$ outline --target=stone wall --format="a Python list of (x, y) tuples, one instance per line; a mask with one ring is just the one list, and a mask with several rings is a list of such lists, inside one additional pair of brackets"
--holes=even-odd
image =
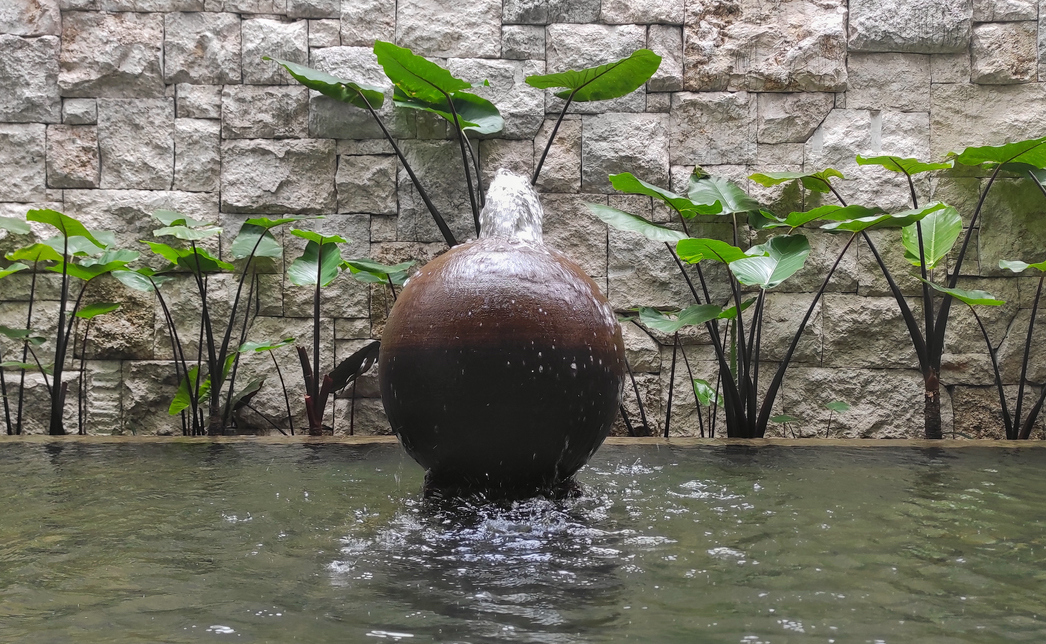
[[(505, 131), (478, 146), (486, 177), (499, 167), (530, 172), (549, 134), (560, 101), (523, 83), (527, 75), (603, 63), (647, 46), (663, 56), (661, 68), (643, 89), (622, 99), (572, 107), (538, 183), (547, 209), (547, 241), (571, 255), (603, 286), (616, 308), (689, 305), (688, 293), (659, 246), (607, 228), (587, 212), (585, 203), (603, 203), (664, 220), (648, 199), (614, 194), (605, 176), (623, 170), (681, 192), (694, 164), (731, 179), (783, 213), (814, 203), (795, 189), (767, 190), (746, 179), (753, 172), (837, 168), (851, 178), (840, 187), (847, 200), (893, 208), (907, 206), (908, 189), (894, 177), (855, 165), (855, 154), (895, 154), (936, 160), (961, 147), (1043, 135), (1046, 119), (1046, 16), (1036, 0), (524, 0), (3, 0), (0, 11), (0, 216), (23, 216), (28, 208), (51, 207), (116, 232), (119, 243), (133, 247), (155, 227), (147, 213), (164, 208), (219, 222), (227, 231), (216, 251), (223, 249), (249, 215), (325, 214), (311, 226), (352, 239), (343, 253), (386, 261), (428, 260), (445, 247), (406, 175), (367, 115), (310, 93), (261, 56), (273, 55), (374, 84), (387, 85), (369, 49), (375, 39), (393, 40), (448, 67), (496, 103), (505, 117)], [(845, 436), (915, 436), (921, 433), (922, 386), (906, 331), (880, 272), (864, 246), (848, 254), (807, 333), (780, 398), (779, 409), (805, 420), (778, 433), (822, 434), (829, 415), (822, 403), (843, 398), (855, 409), (832, 420), (835, 431)], [(99, 320), (87, 351), (88, 428), (93, 432), (167, 433), (179, 427), (163, 410), (175, 386), (165, 326), (153, 299), (103, 280), (90, 296), (124, 301), (121, 311)], [(1008, 302), (984, 314), (1010, 384), (1015, 383), (1035, 283), (999, 275), (1000, 257), (1041, 261), (1046, 243), (1042, 194), (1024, 184), (1007, 182), (989, 199), (964, 285), (988, 290)], [(971, 316), (955, 311), (944, 373), (946, 430), (978, 437), (999, 427), (987, 354)], [(395, 133), (458, 236), (466, 238), (471, 225), (456, 148), (441, 121), (386, 108)], [(379, 333), (386, 306), (385, 293), (343, 277), (324, 293), (323, 346), (341, 358)], [(766, 356), (778, 356), (842, 240), (813, 232), (814, 254), (801, 275), (774, 291), (768, 303)], [(253, 339), (310, 338), (311, 294), (288, 283), (279, 265), (265, 277)], [(630, 357), (654, 424), (662, 424), (672, 350), (633, 326), (625, 330)], [(968, 219), (984, 178), (968, 171), (919, 180), (920, 195), (953, 203)], [(23, 327), (30, 277), (23, 273), (0, 282), (0, 323)], [(360, 383), (354, 416), (358, 433), (388, 432), (372, 375)], [(697, 432), (689, 384), (678, 377), (673, 434)], [(40, 274), (36, 326), (47, 330), (59, 297), (52, 274)], [(196, 311), (188, 284), (173, 284), (175, 312), (191, 342)], [(685, 339), (694, 376), (714, 373), (704, 332)], [(301, 428), (300, 375), (291, 349), (279, 354)], [(286, 417), (275, 378), (270, 378), (256, 405), (275, 419)], [(907, 273), (898, 245), (877, 234), (896, 270)], [(31, 378), (37, 432), (42, 428), (41, 382)], [(1035, 383), (1046, 381), (1046, 352), (1040, 350), (1030, 372)], [(348, 430), (349, 401), (335, 403), (336, 431)], [(300, 252), (300, 240), (281, 232), (288, 262)], [(723, 224), (708, 220), (691, 234), (724, 235)], [(261, 355), (244, 365), (248, 373), (272, 368)], [(0, 238), (5, 253), (25, 239)], [(918, 282), (906, 278), (901, 285), (915, 296)]]

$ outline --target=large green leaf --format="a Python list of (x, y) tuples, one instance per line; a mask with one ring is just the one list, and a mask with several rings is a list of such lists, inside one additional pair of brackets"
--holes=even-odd
[(905, 250), (905, 258), (915, 266), (921, 266), (918, 228), (921, 227), (924, 254), (927, 268), (933, 270), (952, 248), (962, 232), (962, 219), (954, 207), (947, 206), (930, 213), (919, 222), (905, 226), (902, 230), (902, 240)]
[(473, 87), (470, 83), (455, 77), (447, 70), (434, 63), (414, 54), (410, 49), (400, 47), (388, 42), (376, 41), (373, 49), (379, 63), (392, 83), (406, 96), (428, 102), (439, 103), (448, 95)]
[(930, 171), (949, 169), (954, 165), (950, 162), (930, 163), (911, 158), (904, 158), (893, 156), (884, 156), (864, 157), (857, 155), (856, 160), (859, 165), (877, 165), (885, 168), (890, 171), (912, 175)]
[(693, 381), (694, 392), (700, 406), (709, 407), (714, 402), (719, 403), (721, 399), (708, 381), (694, 378)]
[(1046, 273), (1046, 261), (1030, 264), (1017, 260), (1000, 260), (999, 264), (1000, 268), (1009, 270), (1016, 273), (1022, 272), (1028, 268), (1033, 268)]
[(66, 264), (61, 263), (48, 267), (46, 270), (58, 273), (65, 271), (68, 275), (86, 281), (116, 270), (124, 268), (127, 264), (137, 259), (140, 254), (136, 251), (125, 249), (118, 249), (103, 252), (99, 257), (87, 258), (79, 262)]
[(321, 244), (314, 241), (309, 241), (306, 246), (302, 255), (293, 261), (287, 271), (289, 281), (296, 286), (316, 285), (319, 276), (320, 285), (325, 287), (335, 280), (340, 273), (342, 261), (340, 249), (335, 242)]
[(367, 259), (354, 259), (344, 261), (343, 267), (348, 269), (355, 279), (363, 282), (374, 283), (385, 283), (389, 281), (398, 286), (403, 284), (407, 278), (409, 269), (415, 263), (411, 261), (405, 262), (390, 266)]
[(222, 229), (218, 227), (192, 227), (181, 225), (162, 227), (153, 231), (153, 235), (158, 237), (165, 236), (171, 236), (186, 241), (197, 241), (222, 234)]
[(171, 246), (163, 243), (146, 240), (142, 240), (153, 252), (155, 254), (165, 259), (172, 264), (177, 264), (180, 254), (179, 250), (174, 248)]
[(272, 234), (268, 228), (250, 223), (245, 222), (241, 228), (231, 247), (231, 254), (234, 259), (243, 259), (250, 256), (276, 258), (282, 257), (283, 248)]
[(885, 212), (879, 208), (870, 208), (859, 205), (842, 206), (829, 204), (807, 211), (792, 212), (784, 219), (775, 218), (766, 223), (762, 228), (787, 227), (791, 229), (795, 229), (813, 221), (848, 221), (856, 218), (873, 216)]
[(183, 268), (187, 269), (196, 274), (211, 273), (223, 270), (233, 270), (235, 267), (231, 264), (214, 257), (205, 250), (198, 247), (194, 252), (192, 249), (181, 251), (177, 261), (177, 265)]
[(343, 243), (347, 243), (349, 240), (337, 235), (326, 236), (316, 232), (298, 229), (292, 229), (290, 232), (297, 237), (320, 244)]
[(59, 262), (63, 260), (62, 254), (47, 244), (41, 243), (37, 243), (11, 252), (4, 257), (11, 261), (30, 262), (34, 263), (44, 261), (52, 261)]
[(722, 307), (712, 304), (702, 304), (689, 307), (679, 312), (674, 319), (664, 313), (653, 308), (643, 307), (639, 309), (639, 320), (648, 328), (671, 334), (687, 326), (700, 325), (718, 318), (723, 311)]
[(41, 371), (46, 374), (50, 375), (53, 374), (53, 365), (44, 365), (42, 369), (37, 365), (32, 363), (27, 363), (16, 361), (5, 361), (0, 363), (0, 369), (5, 369), (32, 371)]
[(84, 237), (100, 248), (104, 248), (106, 244), (99, 240), (80, 222), (74, 218), (50, 209), (34, 209), (29, 210), (26, 217), (27, 221), (32, 221), (47, 224), (55, 228), (65, 237)]
[[(498, 109), (489, 101), (477, 95), (465, 92), (457, 92), (452, 95), (451, 103), (458, 116), (459, 128), (464, 131), (472, 131), (482, 135), (493, 134), (503, 129), (504, 121)], [(440, 101), (431, 102), (407, 96), (397, 88), (394, 94), (394, 102), (396, 106), (435, 114), (454, 124), (454, 118), (447, 100), (443, 96)]]
[(155, 275), (151, 269), (145, 268), (140, 268), (136, 270), (114, 270), (112, 273), (113, 277), (128, 287), (143, 292), (153, 292), (155, 289), (154, 285), (159, 286), (163, 283), (173, 278), (169, 276)]
[(7, 267), (0, 270), (0, 279), (29, 268), (27, 265), (17, 262), (11, 264)]
[[(194, 366), (188, 372), (182, 379), (178, 389), (168, 409), (169, 414), (173, 416), (178, 414), (186, 409), (190, 407), (193, 395), (195, 391), (200, 367)], [(205, 399), (210, 390), (211, 384), (211, 380), (208, 375), (200, 385), (198, 394), (200, 402)]]
[[(88, 239), (82, 236), (78, 236), (66, 237), (61, 235), (57, 235), (43, 241), (42, 243), (51, 247), (60, 255), (64, 253), (70, 256), (85, 257), (96, 255), (102, 252), (104, 247), (100, 247)], [(94, 237), (99, 238), (97, 232)]]
[[(731, 306), (723, 310), (718, 317), (719, 319), (728, 320), (736, 319), (737, 315), (737, 306)], [(742, 302), (740, 307), (742, 312), (748, 309), (756, 300), (756, 298), (751, 298)]]
[(284, 67), (293, 78), (303, 85), (333, 99), (365, 109), (368, 103), (375, 110), (382, 106), (384, 101), (384, 93), (382, 88), (357, 83), (339, 78), (318, 70), (293, 62), (262, 56), (263, 60), (275, 62)]
[(898, 228), (907, 226), (921, 220), (936, 211), (947, 207), (944, 203), (935, 202), (921, 208), (905, 210), (897, 213), (891, 213), (868, 216), (845, 221), (834, 221), (820, 227), (830, 232), (861, 232), (867, 230), (883, 228)]
[(248, 218), (244, 223), (263, 228), (267, 230), (292, 222), (304, 220), (311, 218), (306, 216), (288, 216), (275, 219), (264, 217)]
[(757, 173), (750, 175), (750, 179), (761, 185), (769, 187), (795, 180), (799, 180), (803, 187), (813, 192), (826, 193), (830, 191), (830, 183), (832, 178), (846, 179), (842, 173), (832, 168), (828, 168), (814, 173), (802, 172), (779, 172)]
[(599, 204), (590, 204), (586, 204), (593, 213), (608, 225), (618, 230), (640, 233), (652, 241), (673, 243), (687, 238), (682, 232), (669, 229), (650, 222), (644, 218), (613, 208)]
[(749, 251), (759, 251), (759, 255), (747, 257), (730, 263), (730, 269), (741, 284), (767, 289), (774, 288), (803, 267), (811, 251), (808, 239), (800, 234), (774, 237), (762, 245), (754, 247)]
[(824, 407), (835, 413), (842, 413), (847, 411), (852, 408), (847, 402), (839, 400), (841, 401), (833, 401), (825, 404)]
[(696, 166), (689, 180), (688, 198), (695, 203), (708, 206), (720, 201), (722, 214), (742, 213), (760, 210), (760, 204), (735, 184), (724, 178), (711, 176)]
[(175, 226), (184, 226), (192, 228), (213, 225), (213, 222), (207, 222), (195, 219), (176, 211), (159, 209), (153, 212), (151, 215), (166, 227)]
[(971, 306), (979, 305), (992, 306), (999, 306), (1005, 304), (1005, 301), (996, 299), (988, 293), (982, 290), (969, 290), (943, 287), (927, 280), (921, 280), (937, 291), (949, 295)]
[(100, 303), (94, 303), (84, 306), (77, 310), (76, 317), (83, 319), (91, 319), (95, 317), (109, 313), (118, 309), (121, 305), (120, 303), (108, 302), (102, 302)]
[(629, 57), (602, 65), (588, 68), (541, 75), (533, 75), (526, 78), (527, 84), (539, 89), (566, 88), (554, 95), (565, 100), (573, 94), (573, 101), (596, 101), (617, 98), (631, 93), (643, 85), (657, 71), (662, 58), (648, 49), (641, 49), (632, 53)]
[(648, 183), (639, 179), (629, 172), (609, 176), (610, 183), (616, 189), (622, 192), (650, 196), (660, 200), (668, 205), (686, 218), (692, 218), (698, 215), (714, 215), (722, 212), (722, 204), (717, 201), (711, 204), (697, 204), (687, 198)]
[(238, 352), (242, 353), (270, 351), (291, 345), (295, 342), (295, 338), (289, 337), (276, 342), (246, 342), (239, 347)]
[(726, 263), (730, 263), (748, 257), (745, 251), (720, 240), (704, 238), (686, 238), (679, 241), (676, 246), (676, 252), (680, 259), (692, 264), (706, 259)]
[(18, 329), (0, 325), (0, 334), (11, 340), (16, 340), (26, 342), (35, 346), (43, 344), (46, 340), (45, 336), (35, 335), (33, 329)]
[(968, 147), (961, 153), (950, 153), (949, 157), (954, 158), (955, 162), (969, 166), (976, 166), (984, 164), (1013, 163), (1021, 163), (1030, 165), (1040, 169), (1046, 168), (1046, 137), (1041, 137), (993, 146)]
[(5, 230), (11, 233), (21, 235), (29, 234), (31, 229), (27, 222), (22, 219), (4, 216), (0, 218), (0, 229)]

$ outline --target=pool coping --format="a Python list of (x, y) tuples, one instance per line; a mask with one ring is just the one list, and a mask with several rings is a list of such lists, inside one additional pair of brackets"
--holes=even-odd
[[(760, 439), (675, 437), (666, 439), (661, 437), (609, 437), (603, 444), (614, 446), (645, 446), (682, 448), (739, 446), (750, 447), (849, 447), (872, 448), (882, 447), (940, 448), (955, 449), (981, 447), (1012, 449), (1029, 448), (1046, 448), (1046, 441), (1034, 440), (972, 439), (818, 439), (764, 438)], [(0, 443), (86, 443), (90, 444), (213, 443), (290, 445), (315, 444), (350, 445), (374, 445), (399, 444), (395, 436), (208, 436), (197, 437), (177, 436), (70, 435), (56, 436), (33, 434), (29, 435), (0, 435)]]

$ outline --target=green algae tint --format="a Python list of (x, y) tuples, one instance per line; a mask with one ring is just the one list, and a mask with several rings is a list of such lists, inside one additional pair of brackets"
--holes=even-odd
[(714, 447), (710, 448), (604, 447), (581, 473), (585, 496), (564, 502), (538, 500), (508, 505), (469, 503), (435, 505), (420, 499), (421, 471), (394, 446), (215, 444), (4, 443), (0, 448), (0, 642), (313, 642), (606, 642), (990, 642), (1046, 640), (1046, 449), (992, 449)]

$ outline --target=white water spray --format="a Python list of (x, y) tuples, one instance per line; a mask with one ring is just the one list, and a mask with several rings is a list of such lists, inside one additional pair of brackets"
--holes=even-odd
[(542, 228), (543, 210), (537, 194), (530, 185), (529, 179), (504, 169), (499, 169), (488, 189), (485, 206), (480, 214), (480, 238), (497, 237), (533, 243), (542, 243)]

